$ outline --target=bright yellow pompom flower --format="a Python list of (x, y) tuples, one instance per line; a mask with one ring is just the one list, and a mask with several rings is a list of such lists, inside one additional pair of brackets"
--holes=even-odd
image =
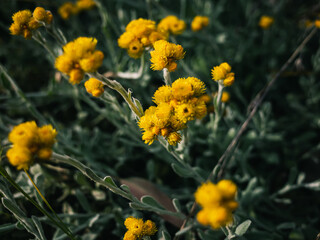
[(264, 29), (268, 29), (274, 22), (274, 18), (273, 18), (269, 16), (264, 15), (263, 17), (262, 15), (259, 21), (259, 26)]
[(86, 84), (84, 84), (87, 91), (89, 93), (93, 96), (96, 97), (100, 97), (104, 92), (104, 86), (102, 82), (97, 79), (93, 78), (91, 78), (84, 83)]
[(199, 31), (205, 27), (208, 26), (209, 22), (209, 18), (204, 16), (196, 16), (193, 20), (191, 24), (191, 27), (192, 31), (196, 32)]
[(151, 68), (154, 70), (161, 70), (165, 68), (167, 68), (170, 72), (175, 71), (177, 67), (177, 63), (175, 61), (179, 60), (184, 58), (185, 53), (183, 48), (181, 45), (173, 44), (175, 43), (170, 43), (164, 40), (160, 40), (154, 43), (154, 50), (150, 52), (151, 56), (150, 62), (151, 61), (152, 63)]
[(175, 16), (171, 15), (169, 15), (161, 20), (158, 25), (157, 28), (159, 32), (163, 32), (172, 34), (177, 35), (182, 34), (184, 31), (186, 27), (186, 23)]
[(231, 67), (228, 63), (224, 62), (225, 63), (221, 63), (219, 66), (215, 66), (211, 71), (212, 77), (213, 80), (218, 82), (219, 83), (223, 84), (223, 86), (230, 86), (234, 83), (235, 77), (234, 79), (234, 74), (235, 73), (231, 72)]
[(140, 239), (144, 236), (149, 236), (154, 235), (157, 231), (157, 229), (155, 223), (150, 220), (148, 220), (145, 222), (141, 219), (136, 218), (132, 217), (127, 217), (124, 223), (124, 224), (128, 230), (127, 231), (125, 234), (123, 239), (126, 240), (133, 240)]

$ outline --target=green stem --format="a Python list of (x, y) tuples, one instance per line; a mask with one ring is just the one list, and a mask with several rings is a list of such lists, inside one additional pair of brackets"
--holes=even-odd
[[(82, 172), (85, 176), (107, 188), (111, 191), (129, 200), (133, 201), (133, 197), (131, 195), (120, 189), (113, 183), (106, 181), (107, 178), (103, 179), (99, 177), (89, 168), (80, 162), (68, 156), (55, 153), (53, 153), (51, 158), (57, 161), (58, 162), (70, 165), (76, 168)], [(112, 179), (108, 178), (108, 180)]]
[(137, 117), (138, 118), (142, 117), (144, 113), (141, 105), (137, 99), (134, 103), (133, 101), (133, 97), (132, 99), (130, 90), (128, 91), (126, 91), (120, 83), (115, 80), (111, 80), (104, 76), (98, 73), (94, 73), (89, 75), (92, 76), (100, 80), (105, 83), (105, 85), (114, 90), (118, 92), (123, 98), (127, 103), (132, 111), (133, 112), (134, 112)]
[(171, 86), (171, 84), (172, 84), (169, 70), (166, 68), (164, 68), (163, 71), (163, 75), (165, 83), (167, 86)]
[(142, 56), (140, 58), (140, 66), (137, 72), (118, 72), (113, 76), (125, 79), (138, 79), (142, 77), (145, 64), (145, 56), (143, 53)]
[(216, 133), (218, 128), (219, 122), (221, 118), (222, 113), (223, 114), (221, 110), (221, 99), (223, 91), (224, 85), (220, 83), (218, 83), (218, 92), (216, 98), (214, 100), (214, 107), (215, 115), (213, 129), (214, 134)]

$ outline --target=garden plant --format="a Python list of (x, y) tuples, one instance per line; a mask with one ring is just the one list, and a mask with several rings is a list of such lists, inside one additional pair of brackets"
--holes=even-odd
[(287, 0), (269, 1), (242, 0), (236, 1), (210, 0), (75, 0), (71, 1), (21, 0), (5, 0), (0, 2), (1, 21), (0, 52), (0, 211), (0, 239), (61, 239), (188, 240), (234, 239), (295, 240), (320, 239), (320, 55), (320, 5), (318, 1)]

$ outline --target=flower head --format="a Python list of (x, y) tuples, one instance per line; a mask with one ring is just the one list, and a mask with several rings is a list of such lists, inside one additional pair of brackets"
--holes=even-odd
[(69, 82), (73, 84), (77, 84), (81, 82), (86, 72), (94, 72), (103, 64), (104, 55), (101, 51), (95, 50), (97, 42), (95, 38), (84, 37), (80, 37), (70, 42), (63, 47), (64, 53), (56, 58), (55, 64), (55, 68), (69, 76)]
[(51, 24), (51, 23), (53, 19), (52, 13), (50, 11), (46, 11), (45, 9), (41, 7), (38, 7), (34, 10), (33, 15), (34, 19), (37, 21), (47, 23), (47, 24)]
[(216, 66), (211, 70), (212, 78), (215, 81), (219, 83), (223, 84), (223, 86), (231, 86), (233, 83), (235, 79), (234, 77), (234, 73), (232, 72), (231, 71), (231, 67), (228, 63), (224, 62), (225, 63), (222, 63), (218, 66)]
[(174, 146), (182, 140), (179, 131), (185, 128), (188, 121), (192, 121), (196, 118), (201, 119), (206, 115), (207, 111), (206, 105), (204, 101), (200, 99), (201, 95), (205, 93), (205, 87), (202, 81), (193, 77), (189, 77), (187, 78), (180, 78), (173, 82), (172, 86), (162, 86), (154, 93), (153, 100), (158, 106), (152, 106), (146, 110), (144, 116), (141, 117), (138, 123), (139, 127), (145, 132), (142, 135), (142, 140), (147, 144), (152, 144), (156, 140), (159, 135), (165, 137), (169, 144)]
[(274, 22), (274, 18), (273, 18), (269, 16), (264, 15), (262, 16), (261, 17), (259, 21), (259, 26), (264, 29), (268, 29)]
[(193, 20), (191, 24), (191, 27), (192, 31), (196, 32), (199, 31), (205, 27), (208, 26), (209, 22), (209, 18), (204, 16), (196, 16)]
[(66, 2), (64, 3), (59, 7), (58, 12), (62, 19), (63, 18), (65, 20), (69, 18), (72, 15), (78, 14), (79, 10), (76, 6), (76, 5), (71, 2)]
[(12, 35), (22, 35), (24, 38), (29, 39), (32, 37), (32, 31), (35, 30), (41, 26), (39, 22), (32, 15), (31, 11), (29, 10), (23, 10), (17, 12), (12, 16), (13, 22), (10, 27), (9, 29)]
[(186, 27), (186, 23), (175, 16), (171, 15), (169, 15), (161, 20), (158, 25), (157, 27), (158, 31), (163, 32), (169, 33), (171, 34), (178, 35), (183, 33)]
[(57, 132), (51, 125), (47, 125), (40, 127), (33, 121), (29, 121), (15, 126), (9, 134), (8, 139), (14, 145), (7, 151), (7, 155), (9, 162), (19, 170), (22, 169), (28, 169), (33, 162), (36, 157), (43, 159), (48, 159), (51, 157), (52, 151), (51, 149), (54, 143)]
[(202, 208), (197, 215), (197, 219), (200, 224), (206, 225), (210, 225), (214, 229), (216, 229), (226, 225), (232, 221), (232, 212), (237, 208), (238, 204), (235, 200), (235, 197), (237, 189), (236, 185), (232, 181), (228, 180), (222, 180), (217, 184), (213, 184), (212, 182), (208, 182), (204, 183), (199, 187), (195, 193), (195, 200)]
[(185, 53), (182, 46), (181, 45), (177, 45), (173, 43), (170, 43), (164, 40), (159, 40), (154, 43), (154, 50), (150, 52), (151, 56), (150, 62), (151, 61), (152, 63), (151, 68), (154, 70), (161, 70), (165, 68), (166, 68), (171, 72), (176, 70), (177, 65), (175, 61), (179, 60), (184, 58)]
[(84, 83), (86, 84), (84, 84), (87, 91), (89, 93), (93, 96), (96, 97), (100, 97), (104, 92), (104, 86), (102, 82), (97, 79), (93, 78), (91, 78)]
[(128, 230), (125, 234), (124, 238), (122, 239), (127, 240), (133, 240), (140, 239), (144, 236), (149, 236), (154, 235), (157, 231), (157, 229), (155, 223), (150, 220), (148, 220), (145, 222), (141, 219), (136, 218), (132, 217), (127, 217), (124, 223), (124, 224)]

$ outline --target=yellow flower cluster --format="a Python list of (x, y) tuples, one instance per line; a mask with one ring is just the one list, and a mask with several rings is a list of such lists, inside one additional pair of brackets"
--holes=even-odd
[(209, 22), (209, 18), (205, 16), (196, 16), (193, 20), (191, 24), (191, 27), (192, 31), (196, 32), (199, 31), (205, 27), (208, 26)]
[(178, 35), (183, 33), (186, 27), (186, 23), (175, 16), (171, 15), (169, 15), (161, 20), (158, 25), (157, 27), (158, 31), (168, 33), (166, 34), (171, 34)]
[(151, 61), (152, 62), (151, 69), (156, 70), (161, 70), (165, 68), (167, 68), (169, 72), (175, 71), (177, 67), (177, 63), (174, 61), (178, 60), (183, 59), (185, 54), (183, 47), (180, 45), (172, 43), (170, 43), (164, 40), (159, 40), (154, 43), (154, 50), (150, 52), (151, 56), (150, 62)]
[(7, 151), (7, 155), (9, 162), (19, 170), (22, 169), (28, 169), (32, 163), (35, 157), (42, 159), (50, 159), (52, 152), (52, 147), (54, 143), (57, 132), (51, 125), (46, 125), (39, 128), (35, 122), (36, 121), (29, 121), (18, 125), (13, 128), (8, 137), (9, 141), (13, 144), (13, 147)]
[(145, 48), (151, 46), (155, 41), (163, 39), (167, 39), (168, 35), (164, 33), (157, 31), (155, 22), (147, 19), (140, 18), (132, 21), (126, 26), (126, 31), (119, 37), (118, 42), (119, 47), (126, 49), (130, 57), (135, 58), (139, 58), (142, 54)]
[(41, 25), (41, 23), (50, 24), (51, 24), (52, 20), (53, 20), (53, 16), (50, 11), (46, 11), (45, 9), (41, 7), (37, 7), (32, 14), (30, 10), (24, 10), (16, 12), (12, 17), (13, 21), (9, 29), (12, 35), (21, 35), (26, 39), (30, 39), (32, 36), (32, 31), (38, 29)]
[(170, 145), (175, 145), (181, 141), (181, 135), (177, 132), (186, 127), (187, 122), (195, 119), (196, 118), (201, 119), (206, 115), (207, 111), (206, 104), (199, 97), (205, 93), (205, 86), (202, 81), (194, 77), (189, 77), (187, 78), (180, 78), (173, 82), (172, 86), (161, 86), (154, 94), (153, 101), (158, 105), (149, 107), (145, 112), (144, 116), (142, 116), (138, 124), (140, 128), (144, 131), (142, 139), (146, 144), (151, 144), (157, 139), (158, 135), (165, 137)]
[(212, 78), (219, 83), (223, 84), (225, 86), (230, 86), (234, 83), (235, 77), (234, 79), (234, 74), (235, 73), (231, 72), (231, 67), (228, 63), (224, 62), (218, 66), (216, 66), (211, 70)]
[(145, 221), (145, 223), (142, 219), (138, 219), (133, 217), (127, 217), (124, 223), (126, 227), (128, 230), (125, 234), (123, 240), (137, 240), (142, 239), (143, 236), (149, 236), (154, 235), (157, 231), (157, 229), (155, 223), (150, 220)]
[(95, 0), (78, 0), (75, 4), (71, 2), (66, 2), (59, 7), (58, 12), (61, 17), (66, 20), (67, 19), (72, 15), (75, 15), (84, 10), (88, 10), (92, 8), (96, 5), (94, 1)]
[(320, 28), (320, 20), (318, 19), (316, 20), (315, 20), (314, 24), (316, 28)]
[(264, 16), (266, 15), (262, 16), (261, 17), (259, 21), (259, 26), (264, 29), (268, 29), (273, 23), (274, 22), (274, 18), (273, 18), (269, 16)]
[(200, 224), (205, 225), (210, 225), (214, 229), (221, 228), (219, 227), (225, 226), (232, 221), (232, 212), (238, 207), (238, 203), (235, 201), (235, 197), (237, 189), (237, 187), (232, 181), (228, 180), (220, 180), (217, 185), (210, 182), (203, 183), (196, 191), (195, 194), (195, 200), (202, 208), (197, 215), (197, 219)]
[(95, 49), (97, 42), (96, 38), (83, 37), (79, 37), (73, 41), (66, 44), (63, 48), (64, 53), (56, 58), (55, 65), (56, 69), (68, 75), (69, 77), (69, 82), (73, 84), (77, 84), (81, 82), (86, 72), (95, 72), (101, 66), (103, 61), (104, 55), (101, 51)]
[(86, 84), (84, 84), (87, 91), (89, 93), (93, 96), (96, 97), (100, 97), (104, 92), (104, 86), (102, 82), (95, 78), (91, 78), (84, 83)]

